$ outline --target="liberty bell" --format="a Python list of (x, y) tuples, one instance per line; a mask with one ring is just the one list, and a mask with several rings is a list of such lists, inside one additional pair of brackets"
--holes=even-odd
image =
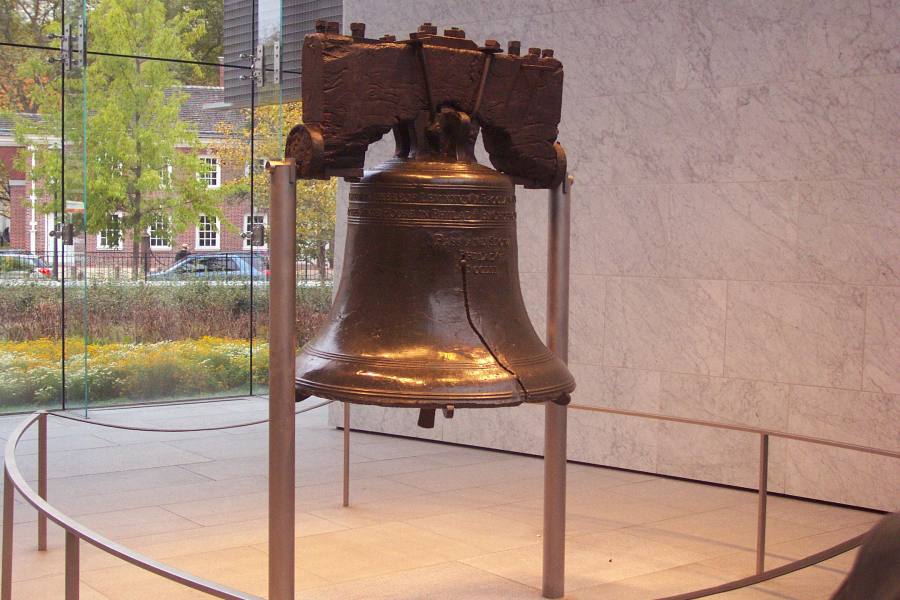
[[(559, 185), (566, 173), (565, 153), (556, 141), (561, 106), (562, 66), (549, 51), (532, 50), (520, 57), (519, 42), (511, 42), (505, 54), (493, 39), (479, 46), (456, 27), (440, 34), (428, 22), (402, 42), (389, 35), (377, 40), (365, 38), (365, 25), (353, 23), (350, 36), (340, 35), (336, 24), (318, 24), (317, 33), (306, 36), (302, 55), (304, 123), (293, 128), (287, 140), (286, 155), (295, 159), (299, 178), (343, 177), (350, 180), (347, 236), (340, 280), (327, 323), (301, 352), (296, 363), (297, 399), (313, 396), (354, 403), (421, 408), (419, 425), (431, 426), (438, 408), (449, 418), (455, 409), (510, 406), (526, 402), (567, 402), (575, 384), (565, 365), (543, 345), (528, 318), (520, 289), (517, 261), (515, 183), (541, 189)], [(394, 157), (371, 171), (362, 171), (366, 148), (392, 130), (396, 145)], [(495, 170), (477, 163), (474, 148), (479, 132)]]

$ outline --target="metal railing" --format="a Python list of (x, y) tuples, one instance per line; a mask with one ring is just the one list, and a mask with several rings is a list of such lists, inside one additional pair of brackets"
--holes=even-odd
[[(12, 581), (14, 492), (18, 492), (37, 512), (38, 550), (47, 550), (47, 519), (65, 529), (65, 600), (77, 600), (80, 576), (79, 557), (80, 542), (84, 541), (115, 557), (174, 582), (215, 597), (231, 600), (263, 600), (259, 597), (245, 593), (174, 568), (129, 549), (84, 526), (47, 503), (47, 419), (51, 416), (97, 426), (136, 431), (170, 433), (224, 430), (267, 423), (267, 419), (229, 425), (190, 429), (150, 428), (93, 421), (62, 413), (39, 411), (29, 416), (11, 435), (6, 445), (4, 457), (3, 529), (0, 600), (11, 600)], [(572, 404), (568, 408), (632, 417), (649, 419), (756, 434), (760, 439), (756, 550), (756, 574), (711, 587), (666, 597), (658, 600), (691, 600), (738, 589), (770, 580), (819, 563), (844, 553), (860, 545), (866, 534), (862, 534), (823, 550), (773, 569), (765, 570), (766, 523), (768, 479), (769, 439), (775, 437), (894, 458), (900, 458), (899, 452), (768, 429), (637, 411)], [(20, 439), (36, 422), (38, 426), (38, 491), (33, 490), (16, 465), (15, 452)], [(349, 406), (344, 405), (344, 441), (343, 506), (349, 505)], [(317, 404), (299, 409), (297, 415), (332, 403), (324, 401)]]
[[(119, 559), (186, 587), (226, 600), (263, 600), (261, 598), (191, 574), (141, 554), (115, 542), (66, 515), (47, 502), (48, 487), (47, 482), (47, 421), (50, 416), (97, 426), (141, 432), (172, 433), (228, 430), (267, 423), (269, 418), (229, 425), (182, 429), (142, 427), (93, 421), (62, 413), (39, 411), (30, 416), (13, 431), (5, 446), (3, 470), (4, 483), (3, 504), (2, 557), (0, 555), (0, 600), (12, 600), (13, 533), (14, 529), (14, 495), (16, 491), (38, 512), (37, 525), (38, 551), (47, 550), (47, 523), (48, 519), (65, 530), (65, 600), (78, 600), (80, 580), (80, 543), (84, 541)], [(30, 486), (18, 467), (15, 456), (16, 449), (22, 437), (36, 422), (38, 426), (38, 492)], [(323, 401), (295, 410), (296, 415), (328, 405), (333, 401)]]
[(759, 445), (757, 523), (755, 574), (715, 586), (663, 598), (658, 600), (691, 600), (738, 589), (773, 579), (832, 558), (859, 546), (866, 534), (860, 535), (819, 552), (768, 571), (765, 570), (769, 452), (769, 438), (775, 437), (900, 459), (900, 452), (892, 451), (770, 429), (638, 411), (571, 404), (573, 409), (686, 424), (755, 434), (759, 436)]

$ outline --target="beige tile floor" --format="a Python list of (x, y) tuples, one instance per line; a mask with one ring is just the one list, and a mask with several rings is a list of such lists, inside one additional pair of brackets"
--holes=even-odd
[[(325, 408), (297, 417), (297, 596), (306, 599), (535, 599), (540, 597), (542, 463), (538, 458), (355, 432), (352, 437), (352, 507), (341, 508), (341, 432), (327, 426)], [(264, 597), (266, 591), (266, 426), (215, 432), (152, 434), (110, 429), (50, 419), (50, 498), (52, 503), (86, 525), (131, 548), (179, 568)], [(754, 564), (756, 495), (752, 493), (611, 469), (570, 465), (567, 541), (567, 597), (573, 599), (648, 599), (708, 586), (749, 574)], [(868, 529), (878, 518), (877, 514), (772, 496), (769, 509), (767, 565), (774, 566), (814, 552)], [(49, 551), (35, 551), (35, 511), (18, 501), (15, 518), (14, 599), (63, 598), (63, 536), (51, 523)], [(108, 600), (206, 598), (82, 545), (82, 598)], [(93, 419), (161, 427), (192, 427), (251, 420), (266, 415), (263, 399), (239, 400), (92, 412)], [(827, 599), (851, 566), (851, 553), (766, 584), (718, 596), (731, 599)], [(18, 462), (26, 476), (35, 472), (36, 444), (32, 434), (20, 446)], [(0, 418), (0, 436), (6, 437), (22, 417)]]

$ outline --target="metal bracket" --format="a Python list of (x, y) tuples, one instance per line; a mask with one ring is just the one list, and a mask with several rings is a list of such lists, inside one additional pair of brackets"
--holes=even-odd
[(254, 224), (251, 229), (250, 238), (250, 244), (254, 246), (261, 246), (265, 245), (265, 226), (262, 224)]
[(265, 224), (253, 224), (250, 231), (241, 233), (241, 238), (245, 240), (249, 240), (249, 244), (252, 246), (265, 246)]
[(261, 88), (265, 85), (265, 50), (263, 44), (258, 44), (252, 59), (251, 75), (258, 87)]
[(273, 43), (273, 83), (279, 84), (281, 79), (281, 55), (280, 40), (276, 39)]
[(57, 223), (54, 229), (49, 232), (49, 237), (58, 238), (62, 241), (63, 245), (73, 245), (74, 241), (74, 226), (70, 223)]
[[(49, 37), (60, 39), (60, 58), (58, 62), (62, 63), (63, 68), (66, 72), (74, 68), (82, 68), (85, 64), (85, 46), (84, 23), (83, 18), (79, 18), (78, 22), (74, 27), (70, 24), (65, 27), (62, 35), (52, 35)], [(49, 62), (57, 62), (57, 59), (49, 59)]]
[(70, 31), (71, 39), (70, 43), (71, 61), (71, 66), (75, 68), (81, 68), (85, 66), (86, 62), (86, 46), (85, 23), (83, 17), (79, 17), (76, 25), (74, 35)]
[[(72, 25), (68, 25), (64, 28), (64, 32), (62, 35), (58, 36), (60, 40), (60, 61), (66, 70), (70, 69), (72, 64), (72, 51), (70, 43)], [(56, 62), (55, 58), (50, 61)]]

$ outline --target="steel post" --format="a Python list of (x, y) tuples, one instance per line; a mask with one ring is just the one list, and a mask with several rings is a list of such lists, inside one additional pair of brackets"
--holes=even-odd
[(756, 559), (756, 573), (759, 574), (765, 570), (766, 536), (767, 501), (768, 464), (769, 444), (769, 436), (761, 433), (760, 438), (759, 473), (758, 510), (757, 536)]
[[(567, 457), (567, 406), (548, 401), (545, 407), (544, 498), (543, 517), (543, 568), (542, 593), (545, 598), (562, 598), (565, 592), (566, 465)], [(547, 293), (547, 345), (563, 362), (567, 361), (568, 343), (571, 188), (574, 179), (568, 175), (561, 184), (549, 192), (548, 282)]]
[(4, 474), (3, 483), (4, 487), (3, 500), (3, 527), (2, 550), (2, 568), (0, 587), (0, 600), (11, 600), (12, 578), (13, 541), (14, 519), (14, 487), (8, 472), (4, 467)]
[(65, 540), (65, 600), (78, 600), (80, 593), (80, 541), (77, 535), (69, 531), (66, 531)]
[(344, 401), (343, 406), (343, 493), (342, 504), (345, 508), (349, 506), (350, 467), (350, 404)]
[[(47, 412), (41, 411), (38, 420), (38, 495), (43, 499), (47, 501)], [(43, 512), (38, 511), (37, 523), (38, 541), (38, 550), (45, 551), (47, 548), (47, 517)]]
[(272, 161), (267, 165), (271, 179), (270, 226), (270, 258), (271, 266), (270, 289), (269, 384), (269, 600), (294, 600), (295, 530), (295, 405), (294, 374), (295, 370), (296, 238), (296, 168), (292, 158), (282, 161)]

